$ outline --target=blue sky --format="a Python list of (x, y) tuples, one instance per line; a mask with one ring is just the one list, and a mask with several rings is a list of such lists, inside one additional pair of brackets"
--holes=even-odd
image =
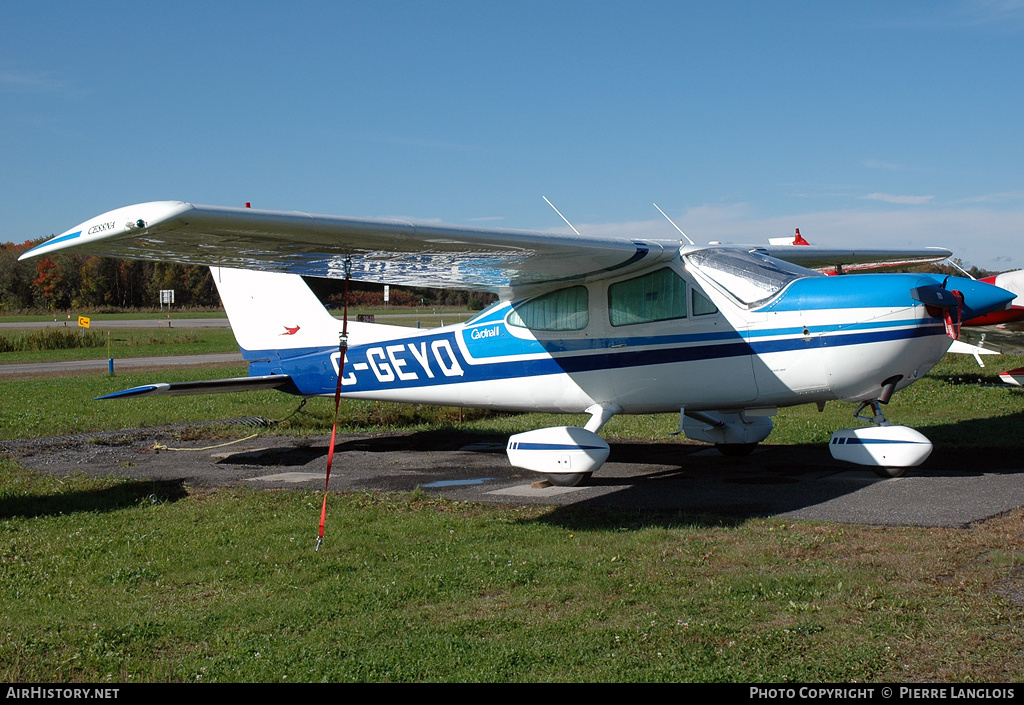
[(676, 232), (653, 206), (656, 202), (695, 241), (759, 242), (800, 232), (815, 245), (873, 247), (946, 246), (967, 263), (998, 271), (1024, 266), (1024, 0), (954, 0), (923, 2), (443, 2), (76, 2), (11, 1), (0, 4), (0, 242), (54, 235), (103, 211), (136, 202), (165, 199), (355, 216), (398, 216), (459, 224), (564, 231), (567, 227), (542, 198), (546, 195), (580, 231), (670, 237)]

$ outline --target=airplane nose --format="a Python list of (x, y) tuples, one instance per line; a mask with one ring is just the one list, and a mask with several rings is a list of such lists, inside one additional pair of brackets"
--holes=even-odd
[(950, 276), (941, 279), (930, 277), (927, 283), (912, 290), (911, 294), (913, 298), (927, 305), (943, 308), (950, 308), (957, 306), (955, 292), (959, 292), (961, 299), (962, 320), (968, 320), (991, 312), (1005, 309), (1015, 297), (1014, 293), (982, 281), (961, 277)]

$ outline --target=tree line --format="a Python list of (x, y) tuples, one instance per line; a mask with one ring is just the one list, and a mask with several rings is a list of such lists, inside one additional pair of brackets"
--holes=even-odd
[[(174, 290), (174, 307), (219, 307), (221, 302), (209, 268), (202, 266), (75, 254), (63, 251), (24, 261), (17, 259), (26, 251), (50, 238), (41, 238), (20, 243), (0, 243), (0, 312), (124, 309), (143, 309), (160, 307), (160, 290)], [(497, 298), (491, 293), (405, 287), (398, 289), (391, 286), (388, 305), (426, 307), (448, 306), (481, 309)], [(351, 282), (349, 294), (349, 306), (371, 307), (385, 305), (382, 285)], [(344, 302), (343, 283), (335, 280), (306, 279), (315, 293), (328, 305), (341, 306)]]
[(0, 243), (0, 311), (59, 310), (152, 308), (160, 305), (159, 292), (163, 289), (175, 289), (175, 304), (193, 307), (219, 306), (220, 301), (208, 268), (169, 263), (159, 263), (59, 252), (24, 261), (17, 261), (24, 252), (50, 238), (42, 238), (19, 243)]

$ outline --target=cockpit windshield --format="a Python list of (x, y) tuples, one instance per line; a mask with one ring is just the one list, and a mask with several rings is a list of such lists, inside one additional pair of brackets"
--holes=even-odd
[(686, 255), (687, 263), (712, 280), (739, 301), (749, 307), (755, 307), (771, 298), (793, 281), (797, 279), (814, 276), (824, 276), (819, 273), (766, 255), (737, 248), (709, 248)]

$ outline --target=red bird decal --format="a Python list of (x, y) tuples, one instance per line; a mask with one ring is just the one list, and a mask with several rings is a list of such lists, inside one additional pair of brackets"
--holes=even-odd
[(299, 330), (301, 326), (295, 326), (294, 328), (286, 326), (284, 326), (286, 332), (279, 335), (292, 335), (296, 334)]

